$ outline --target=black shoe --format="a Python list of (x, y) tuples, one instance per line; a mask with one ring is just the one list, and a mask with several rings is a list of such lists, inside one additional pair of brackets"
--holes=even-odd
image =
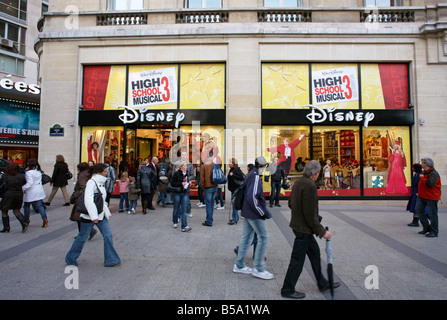
[(50, 202), (45, 202), (44, 205), (46, 206), (50, 206)]
[(277, 207), (281, 207), (281, 205), (279, 204), (274, 205)]
[[(330, 285), (328, 283), (328, 285), (323, 287), (319, 287), (320, 292), (321, 291), (324, 291), (330, 289)], [(339, 287), (340, 286), (340, 282), (335, 282), (334, 281), (333, 286), (334, 289)]]
[(70, 203), (66, 203), (62, 206), (70, 206)]
[(273, 204), (270, 204), (269, 207), (272, 208), (273, 206)]
[(301, 299), (305, 298), (305, 293), (300, 292), (296, 291), (294, 293), (290, 294), (281, 294), (281, 296), (285, 298), (296, 299)]
[(425, 236), (430, 238), (434, 237), (438, 237), (438, 233), (437, 235), (435, 232), (431, 231), (430, 232), (425, 235)]
[(147, 209), (151, 210), (155, 210), (155, 208), (154, 207), (150, 207)]
[(93, 228), (89, 236), (88, 240), (90, 240), (96, 235), (97, 231), (94, 229)]
[(232, 220), (228, 222), (229, 225), (233, 225), (238, 223), (236, 221), (232, 221)]
[(418, 227), (419, 225), (419, 219), (417, 218), (413, 218), (412, 222), (408, 224), (407, 225), (407, 226), (414, 227)]
[(425, 234), (431, 231), (430, 230), (430, 229), (423, 227), (423, 230), (419, 231), (418, 234)]
[(212, 225), (208, 224), (206, 221), (201, 224), (204, 226), (212, 227)]

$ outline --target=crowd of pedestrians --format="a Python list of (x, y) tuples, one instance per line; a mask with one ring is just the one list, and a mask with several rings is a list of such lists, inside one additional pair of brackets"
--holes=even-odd
[[(157, 193), (157, 205), (165, 206), (172, 204), (172, 224), (175, 229), (180, 223), (182, 232), (188, 232), (192, 230), (188, 223), (188, 217), (192, 217), (190, 195), (191, 184), (195, 182), (198, 192), (198, 207), (205, 207), (203, 226), (212, 227), (214, 222), (214, 209), (225, 208), (221, 192), (224, 185), (214, 181), (216, 166), (220, 169), (222, 164), (211, 158), (195, 167), (188, 161), (187, 152), (182, 152), (180, 159), (172, 164), (169, 159), (153, 157), (144, 159), (134, 177), (123, 171), (117, 176), (108, 158), (102, 163), (78, 163), (77, 176), (73, 194), (69, 198), (66, 187), (73, 176), (63, 156), (57, 155), (51, 179), (51, 191), (47, 199), (43, 186), (46, 179), (37, 160), (29, 158), (24, 173), (17, 163), (11, 162), (0, 179), (1, 207), (3, 228), (0, 233), (10, 233), (9, 214), (10, 209), (21, 225), (22, 232), (26, 232), (30, 223), (30, 208), (41, 215), (43, 229), (48, 227), (47, 208), (60, 188), (64, 199), (64, 206), (74, 205), (70, 212), (70, 220), (77, 222), (79, 232), (65, 258), (67, 265), (76, 265), (86, 241), (94, 237), (98, 228), (104, 238), (104, 267), (120, 266), (121, 260), (113, 245), (112, 231), (108, 221), (111, 216), (109, 205), (111, 194), (118, 190), (120, 195), (118, 213), (136, 214), (139, 198), (143, 214), (148, 214), (148, 210), (156, 210), (153, 204), (154, 197)], [(233, 272), (247, 274), (266, 280), (275, 278), (272, 272), (267, 271), (265, 254), (269, 239), (267, 220), (273, 217), (267, 206), (263, 190), (263, 177), (269, 176), (271, 187), (269, 207), (280, 207), (279, 196), (282, 184), (288, 178), (275, 157), (270, 164), (261, 156), (255, 159), (254, 165), (247, 165), (247, 176), (243, 173), (236, 159), (230, 159), (226, 183), (232, 197), (241, 192), (243, 200), (240, 212), (233, 205), (228, 225), (235, 225), (243, 218), (242, 232), (239, 244), (235, 251), (237, 256), (233, 266)], [(318, 207), (317, 181), (321, 171), (320, 162), (312, 160), (305, 164), (302, 177), (294, 182), (287, 204), (291, 212), (290, 227), (295, 235), (290, 261), (281, 292), (282, 297), (297, 299), (305, 297), (304, 293), (294, 291), (303, 268), (305, 257), (309, 258), (319, 289), (326, 290), (330, 286), (321, 271), (320, 248), (314, 236), (330, 240), (333, 235), (321, 225)], [(441, 197), (441, 182), (432, 159), (426, 158), (413, 165), (412, 191), (407, 208), (414, 216), (409, 226), (416, 227), (422, 224), (422, 230), (418, 233), (430, 237), (437, 237), (439, 232), (438, 219), (438, 202)], [(247, 253), (252, 244), (254, 248), (253, 269), (244, 263)]]

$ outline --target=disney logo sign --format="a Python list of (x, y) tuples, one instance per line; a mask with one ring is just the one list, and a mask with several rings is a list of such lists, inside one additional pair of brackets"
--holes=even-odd
[(178, 128), (181, 121), (185, 120), (185, 114), (181, 112), (159, 111), (154, 111), (150, 112), (149, 108), (143, 107), (138, 108), (140, 109), (133, 108), (126, 106), (118, 106), (117, 109), (124, 109), (122, 114), (118, 117), (124, 124), (133, 123), (138, 121), (142, 122), (146, 122), (169, 123), (174, 123), (175, 128)]
[(305, 117), (313, 123), (331, 122), (354, 121), (359, 123), (363, 122), (364, 127), (367, 128), (370, 122), (375, 118), (375, 114), (371, 112), (353, 111), (344, 111), (346, 110), (335, 112), (337, 107), (333, 106), (328, 107), (330, 108), (324, 109), (320, 108), (320, 107), (309, 104), (303, 107), (308, 107), (312, 110)]

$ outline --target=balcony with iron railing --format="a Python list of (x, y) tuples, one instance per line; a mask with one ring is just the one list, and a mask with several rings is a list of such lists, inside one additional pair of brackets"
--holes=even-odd
[[(435, 6), (410, 7), (372, 8), (368, 7), (356, 8), (308, 8), (300, 7), (295, 9), (291, 8), (278, 9), (268, 8), (232, 8), (210, 9), (181, 9), (159, 10), (119, 11), (95, 12), (79, 12), (79, 20), (83, 19), (80, 28), (87, 28), (95, 26), (105, 27), (116, 26), (137, 26), (167, 24), (173, 25), (177, 24), (192, 25), (234, 23), (292, 24), (298, 23), (371, 23), (388, 24), (417, 22), (422, 23), (431, 22), (428, 20), (445, 20), (444, 13), (447, 9), (447, 4), (439, 4)], [(41, 32), (44, 26), (44, 20), (69, 15), (64, 13), (50, 12), (44, 15), (37, 25)]]

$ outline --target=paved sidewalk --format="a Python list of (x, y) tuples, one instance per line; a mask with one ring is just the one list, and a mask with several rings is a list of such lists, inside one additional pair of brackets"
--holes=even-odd
[[(62, 198), (56, 198), (47, 210), (49, 227), (42, 230), (40, 215), (32, 215), (28, 232), (22, 234), (20, 225), (10, 212), (11, 233), (0, 234), (0, 299), (16, 300), (50, 299), (59, 300), (79, 299), (180, 300), (287, 300), (281, 297), (280, 291), (288, 265), (293, 241), (293, 234), (288, 226), (290, 213), (284, 200), (281, 208), (272, 208), (273, 219), (266, 221), (271, 238), (266, 252), (267, 259), (266, 266), (276, 277), (271, 280), (260, 280), (250, 275), (234, 274), (232, 268), (236, 257), (233, 250), (238, 243), (242, 232), (242, 222), (232, 226), (227, 224), (231, 208), (214, 211), (214, 225), (210, 228), (201, 225), (205, 217), (205, 208), (196, 207), (197, 201), (192, 200), (193, 218), (188, 217), (188, 223), (193, 229), (185, 234), (171, 224), (172, 205), (165, 208), (159, 207), (143, 216), (139, 205), (137, 214), (118, 213), (118, 199), (111, 199), (111, 209), (113, 213), (111, 220), (115, 247), (122, 260), (121, 267), (103, 268), (103, 249), (102, 236), (98, 233), (94, 239), (87, 242), (79, 259), (79, 289), (67, 289), (73, 273), (66, 269), (64, 258), (77, 233), (77, 224), (68, 220), (71, 207), (63, 207)], [(421, 229), (406, 226), (412, 216), (401, 207), (328, 205), (321, 201), (320, 210), (324, 225), (329, 227), (333, 235), (332, 245), (336, 280), (341, 282), (341, 287), (335, 290), (335, 299), (359, 300), (420, 299), (447, 299), (447, 209), (441, 209), (439, 214), (440, 236), (436, 238), (427, 238), (416, 233)], [(329, 292), (321, 293), (316, 286), (309, 263), (307, 262), (295, 289), (306, 293), (306, 300), (321, 300), (330, 299)], [(322, 269), (326, 270), (325, 240), (318, 240), (322, 253)], [(246, 259), (247, 265), (252, 266), (251, 250)], [(370, 268), (379, 272), (371, 274)]]

